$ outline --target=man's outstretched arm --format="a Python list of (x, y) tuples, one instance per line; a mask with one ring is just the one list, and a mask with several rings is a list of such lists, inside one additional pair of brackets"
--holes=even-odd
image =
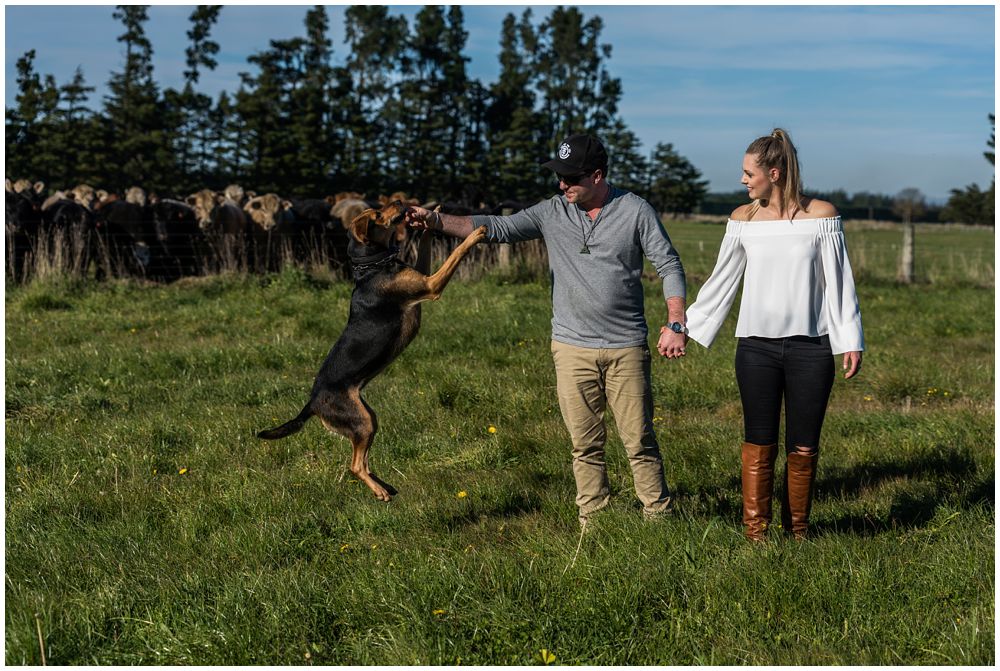
[(408, 207), (406, 215), (406, 223), (411, 227), (435, 230), (459, 238), (465, 238), (472, 233), (474, 229), (471, 216), (460, 216), (443, 214), (416, 206)]

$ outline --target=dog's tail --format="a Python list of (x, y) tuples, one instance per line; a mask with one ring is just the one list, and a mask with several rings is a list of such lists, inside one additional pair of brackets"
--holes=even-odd
[(258, 438), (269, 440), (280, 439), (297, 432), (302, 429), (305, 423), (314, 413), (311, 407), (311, 403), (307, 403), (299, 415), (287, 422), (273, 429), (261, 431), (257, 435)]

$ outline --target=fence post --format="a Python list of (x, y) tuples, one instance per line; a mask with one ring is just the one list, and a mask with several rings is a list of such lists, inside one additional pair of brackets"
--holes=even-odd
[(914, 282), (915, 278), (914, 263), (915, 249), (915, 227), (909, 217), (906, 217), (903, 226), (903, 239), (899, 266), (897, 275), (899, 281), (909, 284)]

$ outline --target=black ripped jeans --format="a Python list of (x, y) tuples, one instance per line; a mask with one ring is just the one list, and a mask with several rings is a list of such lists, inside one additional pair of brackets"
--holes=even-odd
[(796, 446), (818, 449), (821, 430), (835, 374), (832, 352), (828, 337), (791, 336), (783, 338), (744, 337), (739, 339), (735, 360), (736, 375), (742, 401), (746, 442), (762, 445), (776, 444), (778, 440), (782, 397), (785, 403), (785, 438), (786, 452), (795, 451)]

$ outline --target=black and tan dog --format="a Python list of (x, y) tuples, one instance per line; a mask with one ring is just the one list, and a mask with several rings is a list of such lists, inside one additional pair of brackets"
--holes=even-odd
[(370, 472), (368, 456), (378, 425), (375, 413), (360, 395), (368, 383), (400, 355), (417, 334), (420, 324), (420, 302), (438, 299), (463, 258), (485, 236), (485, 228), (478, 228), (455, 249), (436, 273), (429, 276), (431, 232), (426, 230), (422, 235), (414, 268), (398, 262), (395, 244), (396, 228), (403, 220), (407, 209), (401, 202), (392, 202), (380, 210), (368, 209), (352, 220), (349, 250), (355, 282), (347, 325), (326, 358), (315, 380), (310, 399), (297, 417), (276, 428), (258, 433), (258, 437), (269, 440), (282, 438), (299, 431), (311, 416), (316, 415), (327, 429), (349, 438), (353, 448), (351, 472), (370, 488), (378, 499), (389, 501), (395, 490)]

